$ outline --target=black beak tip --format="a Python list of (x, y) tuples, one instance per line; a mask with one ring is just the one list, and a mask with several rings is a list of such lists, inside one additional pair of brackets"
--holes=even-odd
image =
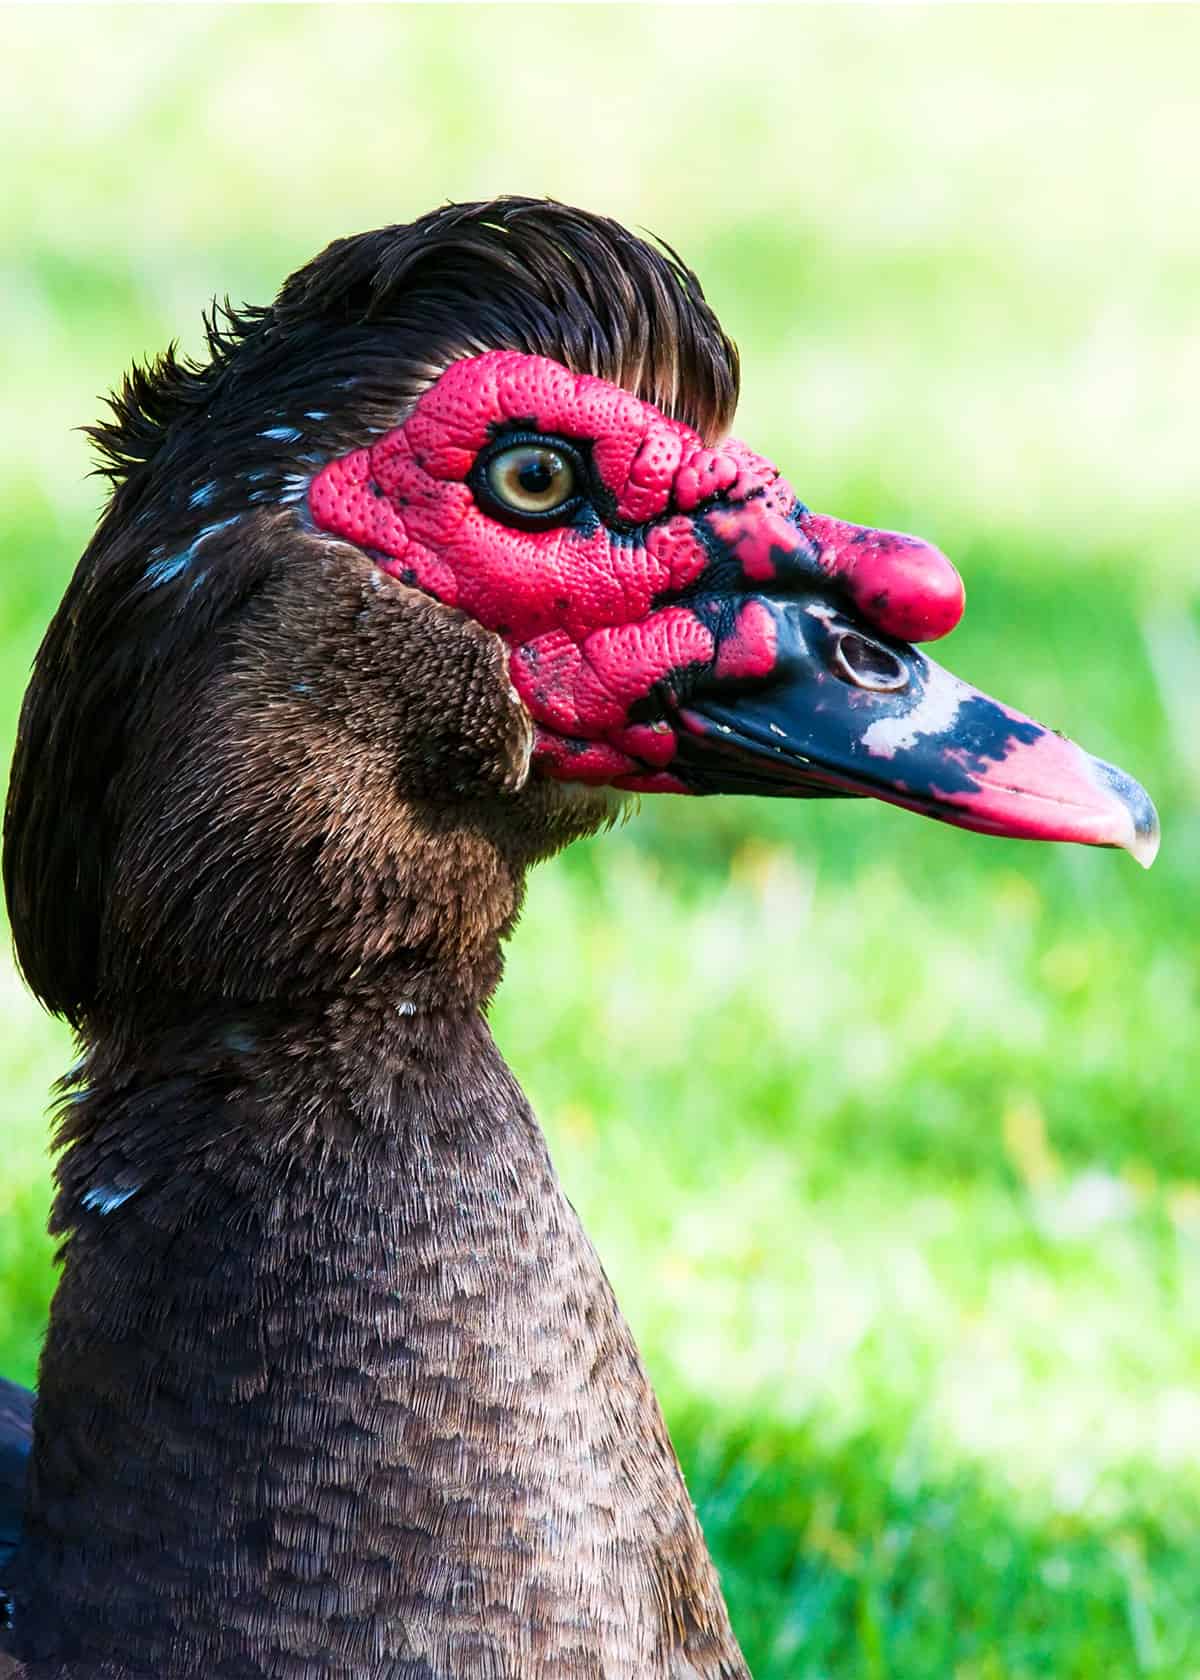
[(1132, 827), (1132, 838), (1127, 848), (1137, 861), (1145, 868), (1150, 867), (1158, 853), (1161, 835), (1159, 817), (1155, 806), (1146, 790), (1133, 778), (1118, 767), (1102, 760), (1094, 760), (1096, 778), (1104, 783), (1125, 808), (1129, 815)]

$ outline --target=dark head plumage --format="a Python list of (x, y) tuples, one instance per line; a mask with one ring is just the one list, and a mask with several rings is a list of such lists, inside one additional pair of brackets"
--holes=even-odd
[[(134, 366), (110, 401), (111, 417), (88, 428), (104, 474), (121, 484), (151, 463), (188, 416), (235, 414), (247, 391), (281, 409), (315, 391), (362, 382), (356, 402), (378, 387), (389, 403), (412, 403), (452, 360), (500, 347), (545, 356), (619, 385), (714, 441), (727, 430), (736, 407), (739, 381), (738, 353), (705, 300), (699, 280), (670, 246), (635, 237), (615, 221), (548, 200), (513, 196), (485, 202), (447, 205), (412, 222), (338, 240), (286, 280), (273, 306), (240, 308), (215, 302), (205, 318), (207, 356), (198, 362), (181, 356), (175, 346), (144, 366)], [(381, 330), (386, 330), (386, 357), (381, 356)]]
[[(328, 455), (398, 421), (451, 361), (502, 347), (544, 356), (623, 386), (714, 439), (726, 429), (737, 401), (738, 359), (693, 274), (670, 249), (635, 237), (614, 221), (546, 200), (509, 196), (489, 202), (447, 205), (413, 222), (338, 240), (289, 278), (268, 308), (214, 305), (206, 319), (206, 357), (191, 361), (172, 347), (156, 360), (133, 368), (110, 401), (111, 416), (88, 430), (115, 492), (42, 643), (23, 710), (5, 818), (5, 883), (18, 960), (31, 987), (51, 1009), (80, 1025), (97, 1001), (99, 950), (118, 834), (129, 816), (122, 785), (159, 728), (163, 751), (173, 726), (158, 691), (187, 664), (205, 665), (203, 639), (261, 589), (279, 558), (270, 515), (291, 496), (290, 474), (314, 460), (296, 446), (302, 432)], [(174, 570), (199, 533), (206, 533), (204, 589)], [(249, 509), (261, 516), (224, 531), (221, 525)], [(186, 709), (189, 698), (176, 684), (175, 703)]]

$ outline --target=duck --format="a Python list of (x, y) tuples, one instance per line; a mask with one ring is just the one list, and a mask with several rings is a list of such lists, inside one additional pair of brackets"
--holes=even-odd
[(949, 673), (919, 649), (959, 622), (964, 586), (950, 561), (928, 542), (812, 513), (769, 460), (729, 436), (739, 389), (739, 357), (693, 273), (671, 247), (554, 200), (514, 197), (441, 207), (411, 222), (335, 240), (262, 307), (213, 306), (198, 360), (171, 350), (128, 373), (92, 434), (112, 494), (38, 651), (21, 713), (5, 817), (4, 878), (16, 954), (28, 986), (78, 1037), (81, 1057), (61, 1083), (52, 1228), (62, 1255), (34, 1396), (11, 1385), (0, 1391), (0, 1675), (21, 1680), (741, 1680), (749, 1675), (645, 1365), (486, 1017), (533, 865), (610, 823), (637, 796), (872, 797), (977, 833), (1121, 847), (1148, 864), (1158, 841), (1153, 804), (1131, 777)]

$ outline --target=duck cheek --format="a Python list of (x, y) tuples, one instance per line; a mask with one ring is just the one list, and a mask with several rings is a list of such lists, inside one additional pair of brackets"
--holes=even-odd
[(649, 696), (657, 685), (689, 667), (710, 665), (716, 652), (713, 633), (689, 608), (669, 607), (637, 623), (598, 630), (577, 643), (562, 631), (553, 631), (515, 650), (511, 663), (514, 686), (536, 721), (564, 735), (596, 739), (625, 728), (631, 721), (631, 708)]
[(674, 605), (637, 622), (604, 628), (575, 641), (565, 630), (554, 630), (514, 649), (509, 663), (513, 686), (536, 726), (534, 761), (541, 771), (557, 779), (641, 791), (684, 792), (689, 790), (668, 770), (677, 747), (675, 729), (661, 716), (648, 720), (638, 714), (660, 689), (674, 689), (685, 672), (711, 668), (717, 652), (715, 633), (692, 609)]
[(246, 621), (243, 659), (261, 670), (269, 715), (288, 739), (310, 740), (324, 762), (333, 755), (343, 784), (353, 785), (356, 755), (365, 755), (372, 766), (393, 766), (394, 789), (400, 796), (470, 798), (518, 791), (528, 780), (533, 750), (534, 721), (511, 682), (507, 645), (467, 614), (386, 576), (380, 568), (348, 566), (341, 556), (321, 558), (305, 579), (294, 572), (279, 582), (279, 594), (289, 627), (268, 667), (263, 665), (261, 619)]

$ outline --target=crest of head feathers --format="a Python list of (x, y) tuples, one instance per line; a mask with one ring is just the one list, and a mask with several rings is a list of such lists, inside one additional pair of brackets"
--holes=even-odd
[(508, 196), (488, 202), (449, 205), (411, 222), (336, 241), (287, 280), (273, 305), (263, 308), (214, 303), (206, 318), (207, 360), (188, 360), (172, 346), (153, 362), (132, 368), (110, 401), (111, 417), (89, 428), (103, 474), (120, 483), (154, 460), (174, 426), (248, 389), (281, 406), (294, 389), (308, 395), (359, 374), (402, 406), (415, 400), (452, 360), (499, 348), (541, 355), (619, 385), (713, 441), (727, 429), (736, 407), (739, 381), (738, 353), (705, 300), (699, 280), (669, 246), (635, 237), (615, 221), (547, 200)]

